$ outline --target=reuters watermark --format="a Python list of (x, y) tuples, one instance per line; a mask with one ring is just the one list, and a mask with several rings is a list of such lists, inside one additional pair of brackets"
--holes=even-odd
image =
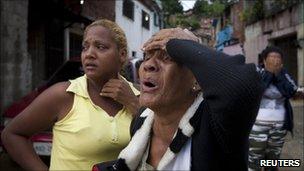
[(277, 159), (275, 160), (260, 160), (260, 167), (300, 167), (301, 165), (301, 160), (299, 159)]

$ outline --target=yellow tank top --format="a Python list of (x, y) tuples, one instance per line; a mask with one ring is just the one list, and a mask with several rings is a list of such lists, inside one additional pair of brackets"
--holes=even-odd
[[(132, 117), (126, 110), (124, 106), (114, 117), (108, 115), (103, 109), (93, 103), (90, 98), (87, 91), (87, 80), (85, 75), (74, 80), (72, 80), (70, 85), (66, 91), (74, 93), (74, 102), (72, 108), (64, 118), (55, 123), (53, 127), (53, 140), (51, 156), (50, 170), (91, 170), (93, 165), (100, 162), (116, 159), (119, 153), (128, 143), (130, 141), (129, 128)], [(132, 83), (129, 83), (134, 93), (138, 96), (139, 92), (133, 87)]]

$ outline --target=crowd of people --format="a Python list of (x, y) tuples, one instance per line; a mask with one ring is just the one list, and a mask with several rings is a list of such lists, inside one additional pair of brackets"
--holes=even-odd
[[(11, 157), (26, 170), (93, 170), (97, 171), (114, 170), (193, 170), (216, 171), (229, 170), (240, 171), (251, 170), (260, 170), (259, 161), (263, 159), (279, 159), (285, 136), (287, 131), (293, 131), (292, 109), (289, 100), (297, 90), (297, 86), (291, 77), (283, 67), (284, 53), (277, 47), (268, 47), (260, 54), (263, 58), (263, 65), (257, 67), (253, 64), (245, 64), (245, 57), (241, 55), (231, 56), (214, 50), (200, 44), (197, 37), (189, 31), (179, 28), (163, 29), (151, 37), (142, 47), (145, 56), (139, 68), (140, 92), (119, 73), (127, 62), (127, 41), (124, 31), (114, 22), (104, 19), (100, 19), (86, 27), (83, 37), (81, 59), (85, 75), (73, 80), (58, 83), (47, 89), (40, 95), (5, 128), (2, 134), (2, 141)], [(51, 159), (49, 168), (35, 152), (29, 140), (32, 135), (52, 126), (53, 138)]]

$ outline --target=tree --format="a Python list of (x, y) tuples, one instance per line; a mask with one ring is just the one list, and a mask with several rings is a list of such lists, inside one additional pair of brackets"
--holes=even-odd
[(193, 13), (198, 16), (211, 17), (217, 17), (221, 15), (224, 11), (227, 5), (228, 5), (228, 1), (220, 0), (216, 0), (210, 1), (211, 3), (209, 4), (207, 0), (197, 0), (195, 4), (193, 9)]
[(208, 3), (206, 0), (197, 0), (194, 5), (193, 9), (193, 13), (196, 15), (199, 15), (200, 16), (207, 13), (207, 9)]
[(240, 15), (242, 22), (243, 20), (246, 24), (250, 24), (255, 22), (264, 18), (265, 12), (264, 5), (264, 1), (262, 0), (256, 0), (252, 6), (249, 6), (245, 9), (243, 11)]
[(176, 15), (176, 18), (175, 25), (179, 27), (186, 28), (190, 30), (194, 30), (199, 28), (200, 26), (199, 19), (195, 16), (185, 16), (181, 14), (177, 14), (179, 15)]
[(174, 14), (178, 14), (178, 13), (182, 14), (183, 12), (183, 7), (180, 2), (181, 1), (175, 0), (161, 0), (162, 5), (164, 12), (170, 15)]
[(183, 7), (180, 2), (181, 1), (175, 0), (161, 0), (162, 5), (164, 13), (165, 21), (165, 27), (175, 27), (176, 25), (176, 23), (170, 22), (170, 17), (174, 15), (181, 14), (183, 13)]

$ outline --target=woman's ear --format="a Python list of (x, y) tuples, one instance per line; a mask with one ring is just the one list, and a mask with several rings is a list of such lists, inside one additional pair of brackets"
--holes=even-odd
[(127, 59), (127, 50), (125, 49), (120, 49), (119, 52), (119, 56), (122, 66), (126, 63)]

